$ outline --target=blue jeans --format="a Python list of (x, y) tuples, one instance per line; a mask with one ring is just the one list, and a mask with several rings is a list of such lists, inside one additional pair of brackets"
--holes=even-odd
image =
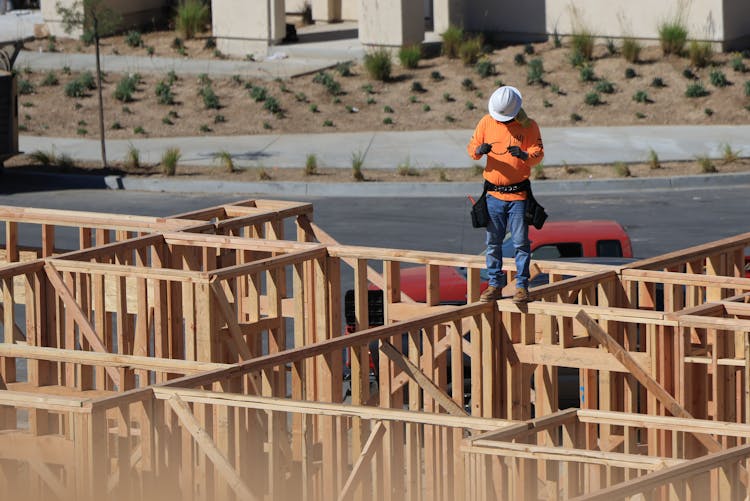
[(515, 261), (517, 270), (516, 281), (517, 287), (528, 288), (530, 259), (530, 243), (528, 237), (528, 227), (524, 220), (526, 201), (504, 201), (488, 194), (487, 199), (489, 218), (486, 241), (487, 246), (486, 257), (486, 265), (489, 277), (489, 286), (502, 287), (505, 282), (505, 278), (502, 269), (502, 247), (506, 232), (509, 229), (515, 252)]

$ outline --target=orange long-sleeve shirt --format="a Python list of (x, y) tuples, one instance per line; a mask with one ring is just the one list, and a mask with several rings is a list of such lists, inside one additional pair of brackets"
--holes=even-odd
[[(541, 162), (544, 156), (544, 150), (540, 132), (537, 123), (531, 119), (526, 119), (523, 124), (516, 120), (509, 123), (497, 122), (488, 113), (479, 122), (467, 147), (468, 154), (475, 160), (479, 160), (482, 156), (475, 153), (477, 147), (484, 143), (492, 144), (492, 150), (487, 156), (485, 169), (483, 175), (484, 179), (495, 185), (509, 185), (518, 183), (529, 178), (531, 168)], [(526, 192), (504, 194), (496, 192), (487, 192), (504, 201), (522, 200), (526, 199)], [(508, 146), (518, 146), (530, 155), (526, 161), (519, 158), (513, 157), (508, 151)]]

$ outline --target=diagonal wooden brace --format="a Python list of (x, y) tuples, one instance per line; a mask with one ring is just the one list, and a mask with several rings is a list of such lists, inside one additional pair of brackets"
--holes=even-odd
[(359, 457), (354, 465), (352, 470), (342, 490), (336, 501), (343, 501), (352, 497), (353, 490), (361, 480), (365, 468), (369, 465), (372, 458), (379, 449), (382, 442), (382, 438), (386, 431), (386, 428), (382, 421), (378, 421), (375, 427), (371, 432), (365, 444)]
[(177, 394), (170, 396), (168, 402), (171, 408), (178, 417), (182, 425), (191, 435), (201, 450), (212, 462), (218, 471), (225, 479), (229, 486), (240, 500), (257, 500), (258, 498), (254, 496), (232, 465), (218, 448), (206, 431), (202, 428), (189, 407)]
[[(51, 284), (64, 303), (67, 313), (71, 314), (78, 325), (81, 333), (86, 339), (94, 351), (102, 353), (109, 353), (91, 324), (57, 270), (51, 263), (45, 263), (45, 271)], [(112, 367), (105, 367), (105, 369), (115, 384), (120, 388), (120, 376), (116, 368)]]

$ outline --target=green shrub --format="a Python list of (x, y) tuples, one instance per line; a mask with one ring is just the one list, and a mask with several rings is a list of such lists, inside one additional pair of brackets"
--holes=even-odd
[(648, 162), (650, 169), (660, 169), (661, 167), (660, 161), (658, 155), (652, 147), (649, 151), (648, 160)]
[(586, 65), (581, 66), (579, 72), (579, 77), (582, 82), (592, 82), (596, 80), (595, 72), (594, 71), (593, 66), (589, 64), (584, 64)]
[(216, 39), (212, 36), (205, 38), (204, 46), (203, 46), (205, 50), (210, 50), (216, 48)]
[(434, 81), (442, 81), (444, 78), (440, 72), (438, 71), (432, 71), (430, 75), (430, 78)]
[(465, 78), (462, 82), (461, 84), (463, 89), (467, 91), (471, 91), (476, 89), (476, 88), (473, 82), (470, 78)]
[(570, 118), (571, 122), (578, 122), (583, 120), (583, 117), (580, 115), (576, 113), (571, 113)]
[(307, 176), (317, 175), (318, 173), (317, 169), (318, 165), (317, 158), (315, 154), (308, 154), (306, 158), (306, 162), (305, 166), (304, 173)]
[(411, 85), (411, 91), (414, 92), (420, 93), (424, 93), (427, 91), (419, 81), (413, 81)]
[(459, 49), (463, 40), (463, 30), (456, 26), (451, 25), (441, 34), (442, 42), (442, 54), (453, 60), (459, 56)]
[(125, 159), (125, 162), (128, 167), (136, 169), (141, 167), (140, 158), (140, 151), (131, 143), (128, 148)]
[(490, 76), (495, 75), (497, 71), (495, 65), (488, 59), (485, 58), (477, 62), (475, 66), (475, 70), (481, 78), (486, 78)]
[(157, 103), (164, 105), (174, 105), (174, 94), (170, 85), (169, 85), (164, 81), (160, 81), (157, 85), (155, 89), (155, 94), (157, 97)]
[(750, 81), (746, 81), (744, 85), (744, 93), (746, 97), (750, 97)]
[(163, 124), (168, 125), (174, 125), (174, 123), (169, 116), (164, 116), (161, 121)]
[(334, 125), (333, 121), (329, 120), (326, 120), (323, 122), (323, 126), (326, 127), (333, 127)]
[(204, 31), (206, 25), (210, 20), (210, 13), (209, 6), (201, 0), (182, 0), (177, 8), (175, 20), (175, 29), (183, 35), (186, 39), (190, 39), (194, 37), (196, 33)]
[(592, 33), (585, 29), (579, 28), (573, 34), (571, 38), (571, 46), (574, 53), (579, 53), (587, 61), (592, 59), (595, 39)]
[(70, 66), (66, 65), (61, 69), (62, 73), (66, 75), (70, 75), (71, 74), (71, 70)]
[(403, 67), (411, 69), (417, 68), (422, 55), (421, 52), (421, 47), (418, 43), (414, 45), (406, 46), (400, 48), (398, 53), (398, 57), (400, 62)]
[(469, 111), (472, 111), (477, 108), (476, 107), (473, 102), (469, 101), (468, 100), (465, 104), (465, 108)]
[(133, 133), (136, 134), (145, 135), (146, 133), (145, 129), (141, 126), (136, 126), (135, 128), (134, 126)]
[(730, 65), (735, 72), (743, 73), (747, 71), (747, 69), (744, 63), (743, 58), (741, 53), (736, 52), (732, 54), (730, 61)]
[(701, 82), (696, 82), (689, 84), (687, 88), (685, 93), (686, 97), (693, 98), (707, 96), (709, 93), (702, 84)]
[(114, 130), (122, 130), (123, 128), (123, 127), (119, 121), (115, 121), (111, 126), (111, 129)]
[(353, 65), (353, 61), (346, 61), (336, 64), (335, 70), (340, 76), (344, 77), (348, 77), (353, 75), (351, 69)]
[(294, 95), (296, 101), (299, 102), (306, 103), (308, 100), (307, 96), (303, 93), (301, 92), (299, 92)]
[(44, 166), (50, 166), (56, 162), (56, 156), (53, 152), (49, 152), (41, 150), (36, 150), (29, 154), (29, 156), (34, 163)]
[(717, 87), (722, 88), (728, 86), (729, 82), (726, 76), (722, 71), (718, 70), (711, 70), (709, 77), (711, 84)]
[(716, 168), (710, 158), (706, 156), (700, 156), (696, 159), (700, 168), (701, 172), (706, 174), (710, 173), (714, 173), (718, 172)]
[(638, 90), (640, 91), (636, 91), (632, 98), (635, 101), (639, 103), (648, 103), (650, 100), (647, 93), (642, 90)]
[(659, 77), (655, 77), (652, 81), (650, 85), (654, 88), (662, 88), (666, 87), (666, 85), (663, 80), (663, 79)]
[(697, 77), (693, 71), (689, 68), (685, 68), (682, 72), (683, 77), (694, 80), (698, 78)]
[(457, 120), (452, 115), (448, 114), (447, 113), (444, 117), (444, 120), (449, 123), (453, 123)]
[(282, 110), (279, 102), (275, 97), (269, 96), (265, 101), (263, 107), (266, 110), (276, 115), (281, 114)]
[(605, 79), (601, 79), (603, 80), (598, 81), (595, 87), (596, 92), (607, 94), (612, 94), (615, 92), (615, 88), (613, 84)]
[(553, 33), (553, 44), (554, 48), (561, 48), (562, 46), (562, 41), (556, 28)]
[(585, 95), (585, 96), (584, 100), (585, 104), (592, 106), (597, 106), (603, 104), (603, 103), (599, 94), (600, 93), (594, 92), (590, 92)]
[(623, 40), (622, 47), (622, 54), (625, 60), (631, 63), (636, 63), (639, 59), (640, 53), (642, 48), (640, 43), (634, 38), (627, 37)]
[(271, 130), (272, 128), (272, 126), (268, 121), (264, 121), (263, 124), (263, 128), (266, 130)]
[(92, 90), (96, 89), (96, 83), (95, 79), (93, 75), (90, 71), (85, 71), (79, 75), (78, 79), (85, 88), (87, 90)]
[(168, 72), (166, 81), (169, 86), (173, 85), (177, 80), (178, 82), (179, 78), (174, 70), (172, 70)]
[(537, 84), (542, 85), (544, 82), (543, 75), (544, 77), (544, 71), (543, 60), (540, 58), (533, 58), (529, 63), (527, 70), (527, 84), (532, 85)]
[(518, 66), (521, 66), (527, 64), (525, 56), (523, 53), (519, 53), (514, 56), (514, 64)]
[(224, 123), (226, 122), (226, 118), (225, 116), (221, 114), (217, 114), (214, 118), (214, 122), (215, 124)]
[(255, 86), (251, 88), (250, 93), (251, 98), (256, 102), (261, 102), (266, 100), (268, 96), (268, 90), (264, 87), (259, 86)]
[(545, 108), (549, 108), (553, 106), (553, 104), (549, 101), (546, 99), (543, 100), (543, 105)]
[(165, 175), (170, 176), (174, 176), (176, 172), (177, 165), (181, 157), (181, 151), (177, 148), (169, 148), (163, 153), (161, 160), (162, 171)]
[(81, 34), (80, 39), (85, 45), (89, 46), (93, 44), (95, 40), (95, 35), (93, 31), (93, 30), (88, 29), (84, 29), (83, 33)]
[(393, 119), (390, 117), (385, 117), (383, 120), (383, 124), (386, 125), (392, 125), (393, 123)]
[(146, 47), (147, 55), (149, 56), (153, 56), (155, 53), (155, 48), (152, 46), (148, 46)]
[(451, 94), (447, 92), (443, 94), (443, 100), (446, 102), (454, 102), (455, 100), (451, 95)]
[(55, 86), (59, 84), (59, 80), (57, 76), (53, 71), (49, 71), (45, 76), (42, 82), (43, 87), (44, 86)]
[(19, 95), (27, 95), (35, 93), (35, 87), (29, 80), (23, 79), (19, 79), (17, 85), (17, 91)]
[(623, 162), (616, 162), (613, 166), (614, 171), (616, 176), (621, 177), (631, 177), (631, 172), (627, 164)]
[(659, 24), (658, 29), (660, 44), (664, 55), (681, 55), (687, 40), (688, 31), (680, 15), (674, 19), (666, 21)]
[(141, 34), (139, 31), (131, 30), (126, 33), (125, 37), (125, 41), (128, 46), (135, 48), (142, 46), (143, 42)]
[(704, 110), (704, 114), (708, 117), (711, 117), (714, 113), (713, 109), (709, 108), (705, 108)]
[(394, 109), (391, 106), (385, 105), (383, 109), (384, 112), (387, 113), (394, 113)]
[(220, 109), (220, 104), (219, 99), (212, 88), (209, 86), (205, 86), (207, 87), (203, 87), (201, 94), (205, 108), (208, 109)]
[(131, 76), (125, 76), (119, 81), (117, 85), (114, 93), (114, 97), (118, 100), (122, 102), (131, 102), (133, 99), (133, 94), (136, 90), (137, 80)]
[(572, 67), (574, 68), (582, 66), (586, 61), (585, 57), (580, 52), (576, 51), (572, 51), (569, 56), (569, 61)]
[(374, 94), (375, 92), (374, 88), (373, 88), (372, 84), (368, 83), (366, 84), (365, 84), (360, 88), (367, 94)]
[(317, 113), (318, 112), (318, 108), (317, 104), (311, 103), (309, 106), (309, 110), (313, 113)]
[(705, 67), (710, 64), (713, 56), (713, 48), (710, 42), (700, 42), (694, 40), (690, 42), (688, 53), (692, 65), (700, 68)]
[(427, 112), (431, 111), (431, 108), (428, 104), (424, 104), (422, 108), (423, 113), (424, 112)]
[(369, 96), (366, 102), (369, 106), (370, 105), (376, 104), (376, 100), (373, 97)]
[(483, 40), (481, 36), (476, 36), (463, 41), (459, 48), (459, 56), (463, 63), (468, 66), (476, 64), (482, 52)]
[(632, 68), (626, 68), (624, 75), (626, 79), (632, 79), (636, 77), (637, 75), (636, 71)]

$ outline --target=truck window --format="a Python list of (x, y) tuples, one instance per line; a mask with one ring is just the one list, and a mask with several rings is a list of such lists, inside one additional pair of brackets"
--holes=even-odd
[(583, 257), (583, 249), (581, 243), (558, 243), (556, 244), (549, 244), (538, 247), (532, 252), (532, 256), (536, 259), (545, 259), (568, 258)]
[(619, 240), (598, 240), (597, 243), (597, 256), (602, 257), (623, 257), (623, 254), (621, 244)]

